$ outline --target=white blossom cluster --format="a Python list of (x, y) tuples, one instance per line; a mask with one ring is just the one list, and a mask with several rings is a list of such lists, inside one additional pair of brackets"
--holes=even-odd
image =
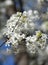
[(28, 51), (32, 54), (36, 53), (39, 49), (41, 50), (45, 49), (47, 44), (46, 45), (47, 41), (46, 43), (47, 35), (42, 33), (41, 31), (37, 31), (35, 35), (27, 37), (26, 39), (26, 43), (27, 51)]
[[(35, 21), (39, 19), (39, 15), (37, 11), (28, 10), (30, 11), (25, 12), (27, 11), (22, 12), (24, 13), (18, 12), (16, 14), (12, 15), (10, 19), (7, 21), (6, 28), (4, 34), (5, 35), (7, 35), (9, 39), (7, 40), (6, 45), (8, 45), (9, 47), (10, 43), (16, 47), (17, 50), (19, 48), (17, 48), (20, 43), (24, 44), (22, 42), (22, 40), (23, 40), (26, 47), (26, 49), (30, 54), (34, 54), (39, 51), (38, 50), (38, 49), (43, 50), (46, 46), (46, 41), (47, 37), (46, 34), (42, 33), (41, 31), (37, 31), (35, 35), (32, 36), (32, 31), (34, 31), (36, 28), (36, 26), (34, 22)], [(29, 33), (30, 31), (31, 33), (31, 34)], [(27, 34), (28, 34), (28, 35), (27, 36)]]
[(12, 33), (12, 32), (16, 32), (20, 33), (20, 31), (25, 30), (25, 31), (30, 30), (32, 30), (33, 31), (36, 27), (35, 28), (36, 24), (35, 26), (34, 21), (38, 20), (39, 18), (39, 16), (38, 11), (34, 11), (30, 10), (28, 12), (24, 11), (23, 13), (19, 12), (18, 12), (10, 17), (10, 18), (7, 22), (6, 28), (7, 26), (6, 33), (8, 35)]

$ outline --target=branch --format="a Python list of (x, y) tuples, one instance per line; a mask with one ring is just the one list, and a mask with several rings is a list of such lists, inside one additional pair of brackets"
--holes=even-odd
[(1, 48), (7, 41), (8, 40), (10, 39), (6, 36), (4, 39), (4, 41), (0, 46)]

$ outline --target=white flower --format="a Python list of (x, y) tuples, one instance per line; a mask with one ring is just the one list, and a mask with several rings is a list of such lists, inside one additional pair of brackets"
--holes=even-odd
[(25, 38), (25, 35), (24, 34), (20, 35), (18, 33), (17, 38), (19, 41), (20, 41)]
[(28, 12), (28, 16), (32, 16), (33, 13), (32, 10), (29, 10)]
[(30, 40), (33, 42), (35, 42), (37, 39), (35, 35), (33, 35), (33, 38), (32, 36)]
[(34, 14), (37, 15), (39, 14), (37, 10), (34, 10)]
[(17, 12), (16, 16), (17, 14), (17, 17), (19, 17), (23, 14), (21, 12)]
[(44, 22), (41, 26), (41, 30), (44, 30), (42, 31), (47, 32), (48, 30), (48, 21), (46, 22)]
[(27, 16), (27, 12), (25, 10), (23, 13), (24, 16)]

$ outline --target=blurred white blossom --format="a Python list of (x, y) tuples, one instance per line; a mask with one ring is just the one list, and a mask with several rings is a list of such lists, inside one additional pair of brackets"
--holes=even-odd
[(41, 26), (41, 30), (44, 30), (42, 31), (47, 32), (48, 30), (48, 21), (46, 22), (44, 22)]

